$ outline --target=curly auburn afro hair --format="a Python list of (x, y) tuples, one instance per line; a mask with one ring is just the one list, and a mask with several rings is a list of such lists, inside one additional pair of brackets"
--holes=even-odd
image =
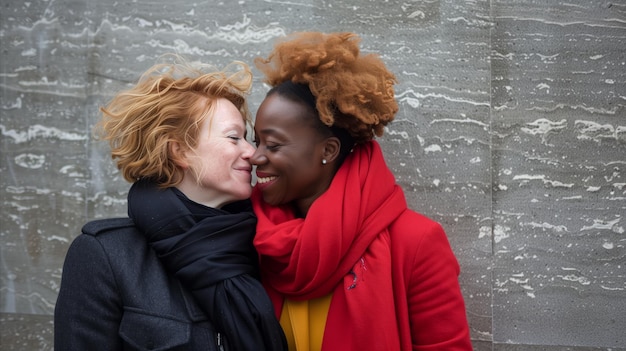
[(321, 121), (326, 125), (346, 129), (357, 143), (363, 143), (383, 134), (384, 126), (393, 120), (398, 108), (394, 95), (393, 85), (397, 82), (395, 75), (388, 70), (377, 54), (360, 55), (359, 45), (360, 39), (355, 33), (339, 33), (299, 32), (288, 36), (276, 44), (273, 50), (266, 59), (256, 57), (255, 62), (258, 69), (266, 75), (265, 82), (274, 87), (289, 80), (295, 83), (306, 84), (316, 98), (316, 107)]

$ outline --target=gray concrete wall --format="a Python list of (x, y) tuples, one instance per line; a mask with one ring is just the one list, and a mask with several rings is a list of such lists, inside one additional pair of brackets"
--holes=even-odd
[[(540, 0), (393, 0), (139, 1), (58, 0), (32, 1), (0, 0), (0, 136), (1, 140), (0, 181), (1, 228), (0, 233), (0, 345), (2, 350), (50, 350), (52, 346), (52, 317), (65, 251), (86, 220), (125, 214), (126, 184), (107, 157), (107, 146), (92, 142), (89, 131), (98, 118), (98, 107), (135, 79), (163, 53), (178, 52), (192, 59), (222, 65), (234, 59), (248, 61), (268, 53), (275, 38), (299, 30), (352, 31), (361, 34), (363, 51), (379, 53), (400, 81), (396, 91), (401, 111), (380, 140), (392, 170), (406, 192), (411, 207), (443, 223), (462, 267), (461, 282), (476, 350), (626, 350), (626, 5), (625, 1), (575, 0), (564, 2)], [(250, 108), (255, 112), (265, 92), (257, 70)]]

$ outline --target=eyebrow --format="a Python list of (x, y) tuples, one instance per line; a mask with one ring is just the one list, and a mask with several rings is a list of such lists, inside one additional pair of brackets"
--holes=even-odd
[(279, 135), (283, 134), (279, 132), (275, 129), (271, 128), (264, 128), (266, 129), (262, 129), (259, 131), (254, 130), (255, 134), (259, 134), (274, 135)]
[(244, 124), (244, 126), (243, 126), (237, 123), (231, 123), (224, 126), (223, 130), (238, 129), (238, 130), (243, 129), (244, 131), (247, 129)]

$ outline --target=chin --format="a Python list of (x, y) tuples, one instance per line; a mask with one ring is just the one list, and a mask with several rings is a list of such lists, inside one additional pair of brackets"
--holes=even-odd
[(237, 197), (237, 201), (246, 199), (250, 198), (253, 189), (251, 185), (248, 185), (247, 187), (240, 189), (238, 193), (233, 194), (236, 199)]
[(241, 195), (242, 196), (238, 196), (235, 201), (239, 201), (249, 199), (251, 196), (252, 192), (250, 191), (246, 193)]
[(283, 204), (282, 202), (274, 197), (270, 196), (272, 195), (270, 194), (263, 193), (262, 197), (264, 202), (272, 206), (278, 206)]

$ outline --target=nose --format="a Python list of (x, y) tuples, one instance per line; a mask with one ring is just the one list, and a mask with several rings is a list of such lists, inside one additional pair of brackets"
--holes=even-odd
[(257, 147), (254, 152), (250, 159), (250, 163), (255, 166), (265, 163), (267, 159), (263, 153), (260, 148)]
[(249, 160), (255, 152), (255, 148), (251, 143), (247, 142), (245, 142), (244, 149), (244, 153), (243, 151), (242, 157)]

